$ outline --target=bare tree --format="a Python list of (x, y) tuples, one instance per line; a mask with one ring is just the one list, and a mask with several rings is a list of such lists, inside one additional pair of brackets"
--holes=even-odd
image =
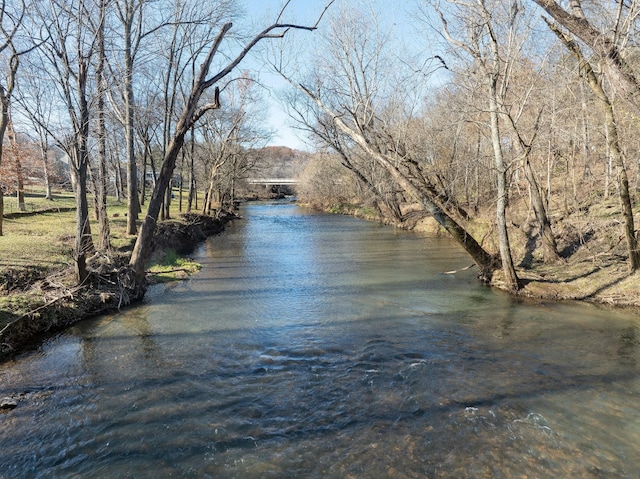
[[(26, 12), (26, 4), (24, 0), (7, 2), (2, 0), (0, 4), (0, 59), (4, 64), (2, 69), (3, 77), (0, 83), (0, 166), (2, 162), (2, 153), (5, 133), (10, 121), (9, 114), (11, 99), (14, 90), (19, 64), (20, 52), (16, 44), (17, 36)], [(0, 187), (0, 236), (3, 236), (4, 193)]]
[(26, 207), (24, 193), (24, 173), (22, 163), (22, 159), (23, 153), (20, 147), (15, 129), (10, 118), (7, 128), (6, 135), (9, 145), (9, 150), (11, 154), (11, 160), (13, 160), (13, 164), (15, 175), (17, 209), (22, 212), (26, 211)]
[(106, 119), (106, 98), (107, 84), (105, 72), (106, 56), (105, 26), (108, 0), (99, 0), (99, 12), (98, 23), (94, 27), (97, 31), (97, 63), (95, 72), (97, 93), (97, 113), (98, 169), (97, 187), (95, 192), (96, 206), (100, 232), (98, 248), (102, 251), (107, 251), (111, 250), (110, 239), (110, 229), (107, 211), (107, 142)]
[(127, 166), (127, 199), (128, 203), (127, 226), (127, 234), (134, 235), (138, 232), (136, 222), (140, 208), (138, 194), (138, 177), (135, 158), (134, 143), (134, 78), (133, 80), (135, 58), (142, 40), (147, 33), (143, 31), (143, 16), (147, 0), (116, 0), (114, 4), (116, 13), (122, 28), (121, 36), (123, 43), (122, 49), (124, 66), (121, 77), (122, 95), (124, 101), (123, 112), (118, 116), (124, 126)]
[(38, 75), (28, 74), (22, 74), (16, 91), (15, 102), (21, 107), (21, 111), (27, 118), (30, 126), (36, 133), (43, 165), (45, 188), (45, 199), (52, 200), (51, 184), (49, 166), (49, 154), (51, 134), (49, 128), (52, 122), (52, 116), (53, 104), (48, 100), (54, 92), (49, 83)]
[(61, 2), (57, 0), (50, 0), (47, 5), (40, 3), (34, 11), (47, 29), (47, 36), (41, 48), (41, 59), (44, 63), (39, 65), (43, 75), (50, 74), (55, 84), (67, 114), (72, 134), (58, 139), (58, 144), (69, 154), (72, 177), (75, 185), (76, 209), (76, 239), (74, 252), (76, 280), (81, 284), (87, 277), (87, 255), (94, 249), (89, 222), (87, 194), (87, 179), (89, 163), (90, 103), (91, 97), (90, 84), (93, 59), (95, 55), (98, 35), (96, 29), (91, 27), (90, 18), (101, 18), (100, 7), (89, 0), (75, 0), (71, 2)]
[(619, 193), (625, 225), (624, 231), (628, 249), (630, 271), (634, 272), (640, 268), (640, 252), (635, 232), (634, 217), (629, 189), (629, 182), (622, 149), (619, 139), (618, 129), (614, 112), (613, 104), (603, 86), (602, 78), (598, 76), (577, 43), (555, 25), (549, 22), (549, 26), (567, 49), (578, 61), (578, 68), (587, 83), (599, 101), (604, 115), (604, 121), (606, 132), (607, 145), (610, 157), (617, 168), (618, 174)]
[(202, 210), (204, 214), (209, 214), (213, 208), (231, 209), (235, 200), (234, 186), (239, 175), (243, 173), (254, 164), (247, 161), (246, 150), (266, 141), (268, 137), (262, 128), (258, 127), (257, 123), (263, 121), (264, 107), (255, 82), (246, 71), (241, 76), (227, 83), (221, 92), (226, 99), (225, 110), (206, 117), (199, 129), (199, 134), (204, 140), (202, 147), (206, 156), (206, 169), (208, 173), (208, 181)]
[[(234, 0), (225, 0), (207, 4), (176, 1), (166, 28), (157, 32), (156, 41), (162, 45), (162, 55), (158, 59), (158, 67), (161, 73), (158, 86), (163, 102), (162, 155), (166, 152), (172, 137), (173, 129), (178, 119), (180, 110), (184, 105), (194, 85), (198, 64), (197, 58), (201, 58), (214, 40), (214, 36), (221, 26), (224, 19), (228, 21), (234, 18), (237, 11)], [(169, 218), (172, 193), (172, 181), (165, 192), (164, 206), (161, 210), (161, 219)]]
[(196, 77), (193, 88), (186, 101), (165, 154), (157, 181), (151, 197), (145, 218), (143, 222), (131, 257), (130, 264), (134, 269), (137, 287), (144, 288), (145, 269), (151, 252), (152, 240), (164, 193), (168, 187), (176, 165), (176, 161), (184, 142), (185, 136), (191, 127), (207, 112), (220, 108), (219, 90), (217, 86), (212, 102), (200, 106), (200, 100), (205, 92), (214, 86), (233, 71), (253, 48), (261, 41), (272, 38), (280, 38), (293, 29), (315, 30), (322, 17), (334, 0), (330, 0), (320, 14), (315, 24), (308, 26), (283, 22), (282, 18), (289, 3), (286, 3), (274, 23), (265, 28), (246, 44), (238, 54), (215, 74), (211, 75), (209, 71), (215, 58), (219, 53), (222, 44), (232, 27), (231, 22), (223, 25), (213, 43), (207, 52)]
[[(133, 235), (137, 232), (137, 220), (144, 198), (139, 198), (139, 179), (135, 148), (136, 116), (137, 103), (135, 97), (136, 75), (139, 68), (138, 56), (148, 53), (149, 48), (157, 48), (168, 31), (172, 32), (173, 42), (167, 53), (168, 57), (166, 65), (159, 66), (159, 60), (166, 51), (164, 47), (158, 48), (162, 55), (153, 55), (157, 69), (154, 73), (155, 77), (160, 70), (165, 78), (165, 124), (167, 135), (174, 110), (166, 106), (175, 101), (177, 90), (176, 86), (181, 79), (180, 74), (172, 75), (183, 70), (184, 63), (177, 59), (191, 45), (204, 45), (204, 41), (196, 38), (194, 28), (206, 25), (211, 27), (217, 24), (221, 15), (229, 10), (230, 0), (215, 2), (205, 8), (202, 2), (169, 1), (162, 4), (163, 8), (158, 9), (158, 2), (147, 0), (116, 0), (113, 5), (120, 28), (120, 36), (122, 55), (121, 65), (111, 64), (112, 74), (121, 91), (121, 108), (116, 109), (117, 115), (124, 127), (126, 148), (128, 213), (127, 218), (127, 233)], [(143, 155), (148, 158), (148, 143), (143, 144)], [(171, 78), (175, 79), (173, 91), (168, 89)], [(150, 132), (138, 129), (138, 133)], [(208, 33), (214, 28), (207, 28)], [(144, 192), (145, 186), (144, 182), (142, 186)], [(166, 16), (165, 11), (171, 12)]]
[[(354, 198), (355, 190), (359, 187), (369, 193), (370, 202), (382, 219), (387, 219), (399, 224), (405, 220), (399, 201), (400, 191), (385, 169), (359, 149), (350, 147), (341, 131), (337, 128), (333, 119), (320, 110), (309, 115), (310, 111), (305, 112), (304, 107), (298, 107), (296, 97), (292, 95), (288, 98), (290, 116), (305, 130), (317, 139), (316, 150), (323, 150), (330, 147), (337, 155), (320, 155), (313, 158), (309, 167), (305, 169), (304, 178), (296, 189), (305, 191), (306, 199), (326, 207), (326, 201), (336, 201), (340, 202), (349, 197)], [(342, 181), (343, 173), (336, 171), (337, 164), (348, 170), (353, 176), (352, 181)], [(335, 158), (340, 162), (336, 164)], [(364, 197), (365, 203), (369, 204)]]
[[(531, 190), (534, 201), (534, 209), (539, 223), (547, 257), (558, 258), (555, 243), (540, 191), (532, 171), (528, 158), (530, 147), (518, 132), (516, 124), (505, 103), (515, 59), (523, 40), (517, 37), (517, 23), (521, 7), (517, 2), (510, 6), (501, 1), (475, 0), (469, 2), (459, 2), (451, 0), (446, 4), (451, 7), (451, 11), (447, 11), (430, 1), (441, 21), (443, 35), (459, 55), (464, 52), (472, 63), (472, 70), (486, 92), (491, 139), (497, 175), (497, 187), (496, 218), (500, 251), (505, 282), (508, 288), (515, 291), (521, 287), (513, 262), (507, 225), (508, 183), (508, 170), (511, 164), (506, 157), (503, 142), (502, 126), (506, 119), (506, 124), (515, 134), (519, 151), (519, 160), (523, 162), (527, 179), (531, 182)], [(451, 24), (453, 20), (458, 33), (454, 33)]]
[[(580, 40), (596, 55), (603, 66), (605, 73), (614, 87), (620, 91), (623, 96), (633, 102), (636, 106), (640, 104), (640, 83), (625, 53), (625, 48), (629, 42), (629, 37), (633, 30), (640, 12), (640, 3), (635, 0), (627, 2), (618, 0), (609, 4), (616, 7), (613, 12), (609, 12), (604, 9), (606, 5), (601, 5), (599, 10), (592, 11), (589, 19), (584, 9), (582, 0), (570, 0), (567, 5), (568, 9), (555, 0), (533, 0), (542, 8), (559, 24)], [(604, 18), (606, 25), (598, 25)]]
[[(414, 86), (417, 82), (407, 80), (397, 81), (402, 68), (385, 53), (389, 37), (384, 34), (376, 37), (377, 28), (368, 28), (373, 23), (361, 12), (341, 11), (332, 28), (321, 51), (327, 52), (327, 56), (318, 64), (311, 84), (303, 85), (295, 82), (283, 71), (284, 76), (316, 105), (315, 115), (317, 124), (329, 120), (344, 138), (344, 142), (360, 149), (390, 176), (406, 197), (420, 204), (469, 254), (479, 267), (481, 279), (488, 281), (500, 262), (495, 256), (487, 252), (465, 229), (446, 208), (447, 199), (427, 176), (421, 164), (407, 148), (406, 138), (407, 126), (413, 118), (405, 109), (409, 108), (407, 99), (415, 95), (415, 91), (400, 88), (400, 84)], [(276, 68), (282, 72), (282, 68), (276, 64)]]
[(140, 188), (140, 204), (144, 205), (148, 184), (154, 187), (157, 176), (156, 160), (162, 157), (162, 138), (163, 108), (160, 98), (161, 94), (156, 85), (146, 81), (139, 84), (137, 89), (138, 99), (135, 112), (135, 127), (137, 136), (138, 150), (142, 152), (142, 156), (140, 177), (142, 181)]

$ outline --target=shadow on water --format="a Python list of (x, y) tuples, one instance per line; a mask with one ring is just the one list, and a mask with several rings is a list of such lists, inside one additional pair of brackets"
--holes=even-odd
[[(352, 238), (343, 243), (321, 236), (313, 241), (306, 239), (300, 254), (285, 240), (287, 259), (274, 260), (274, 239), (252, 222), (208, 244), (203, 272), (188, 282), (153, 292), (145, 306), (77, 325), (69, 333), (53, 338), (39, 350), (0, 368), (0, 396), (19, 396), (18, 408), (0, 415), (0, 478), (27, 477), (351, 477), (366, 478), (634, 477), (640, 458), (640, 415), (635, 406), (640, 390), (638, 364), (640, 345), (638, 324), (591, 307), (522, 304), (474, 285), (472, 276), (440, 276), (447, 244), (433, 242), (429, 261), (415, 262), (425, 246), (413, 236), (353, 223), (346, 219), (321, 216), (321, 234), (342, 230), (369, 235), (364, 246)], [(305, 232), (303, 224), (279, 218), (276, 227)], [(276, 265), (298, 265), (290, 270), (279, 270)]]
[[(62, 446), (55, 427), (39, 426), (52, 443), (42, 446), (38, 467), (53, 471), (88, 471), (78, 459), (94, 453), (93, 468), (132, 464), (138, 459), (182, 476), (186, 473), (176, 465), (189, 458), (218, 457), (210, 467), (225, 476), (223, 462), (262, 450), (261, 458), (274, 467), (274, 456), (302, 453), (302, 448), (316, 449), (317, 459), (336, 454), (326, 451), (327, 443), (339, 450), (354, 440), (380, 444), (385, 463), (401, 461), (389, 452), (401, 442), (409, 442), (416, 455), (402, 459), (406, 470), (436, 472), (463, 440), (466, 452), (455, 452), (459, 459), (484, 464), (493, 459), (485, 457), (487, 446), (510, 449), (512, 454), (521, 456), (550, 447), (560, 462), (576, 458), (575, 445), (565, 444), (555, 425), (531, 409), (531, 400), (557, 394), (587, 397), (594, 391), (626, 388), (625, 383), (637, 381), (637, 371), (613, 374), (592, 374), (561, 366), (529, 362), (515, 362), (499, 350), (472, 348), (464, 336), (451, 332), (436, 338), (458, 351), (434, 352), (397, 344), (394, 338), (374, 337), (355, 349), (339, 347), (315, 349), (266, 344), (256, 350), (245, 344), (248, 357), (202, 357), (198, 362), (208, 366), (194, 372), (193, 361), (180, 354), (175, 357), (158, 354), (155, 361), (138, 366), (146, 374), (125, 380), (117, 368), (107, 379), (103, 371), (94, 379), (90, 370), (82, 382), (70, 381), (39, 391), (35, 386), (26, 391), (39, 401), (44, 397), (68, 419), (62, 437), (77, 444), (56, 459), (55, 449)], [(0, 440), (0, 470), (11, 471), (29, 458), (19, 455), (14, 445), (30, 443), (30, 431), (18, 429)], [(106, 340), (82, 339), (83, 356), (97, 370), (110, 368), (103, 355), (121, 338), (113, 337)], [(446, 473), (441, 470), (438, 477), (515, 477), (524, 470), (504, 454), (501, 468), (514, 474), (482, 474), (476, 469)], [(198, 345), (202, 337), (195, 334), (153, 334), (155, 349), (161, 351), (165, 342)], [(637, 349), (637, 329), (623, 331), (622, 346)], [(535, 477), (553, 477), (558, 466), (553, 460), (541, 469), (548, 472)], [(26, 401), (13, 414), (32, 414), (35, 408)], [(609, 477), (627, 477), (622, 469), (603, 468)], [(273, 337), (271, 327), (254, 331), (257, 336)], [(122, 398), (112, 412), (109, 396)], [(320, 467), (307, 461), (298, 472)], [(157, 436), (151, 449), (146, 443), (155, 430)], [(379, 477), (381, 470), (373, 468), (370, 477)], [(152, 477), (140, 470), (136, 477)], [(507, 376), (492, 379), (509, 369)], [(184, 425), (172, 433), (173, 425)], [(367, 471), (366, 461), (358, 467)]]

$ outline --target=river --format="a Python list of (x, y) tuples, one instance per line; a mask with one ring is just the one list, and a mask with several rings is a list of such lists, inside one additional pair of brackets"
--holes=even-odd
[(150, 478), (167, 477), (226, 478), (640, 478), (640, 319), (639, 314), (590, 305), (522, 302), (478, 284), (473, 270), (442, 274), (471, 264), (466, 255), (447, 238), (432, 239), (351, 218), (310, 212), (289, 203), (258, 203), (244, 206), (242, 216), (222, 234), (207, 241), (194, 255), (204, 268), (187, 281), (151, 288), (143, 305), (81, 323), (14, 360), (0, 365), (0, 395), (19, 398), (18, 407), (0, 413), (0, 478)]

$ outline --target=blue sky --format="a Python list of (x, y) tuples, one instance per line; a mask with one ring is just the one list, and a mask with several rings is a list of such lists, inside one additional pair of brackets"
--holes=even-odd
[[(276, 131), (268, 145), (281, 145), (299, 149), (310, 149), (291, 126), (291, 121), (276, 98), (278, 89), (286, 87), (284, 82), (276, 75), (271, 73), (266, 69), (260, 67), (257, 61), (250, 59), (248, 65), (260, 68), (259, 79), (273, 90), (265, 95), (269, 104), (269, 123)], [(284, 3), (282, 0), (244, 0), (248, 22), (255, 24), (258, 29), (270, 24), (275, 20)], [(292, 0), (289, 5), (283, 18), (284, 21), (294, 21), (302, 24), (313, 24), (326, 4), (326, 0)], [(314, 34), (308, 31), (309, 36)]]
[[(271, 140), (268, 145), (281, 145), (299, 149), (310, 149), (291, 126), (291, 121), (276, 98), (276, 90), (285, 87), (285, 83), (275, 75), (269, 73), (266, 69), (262, 68), (259, 74), (260, 80), (272, 88), (272, 92), (266, 95), (270, 106), (269, 123), (278, 131)], [(406, 13), (416, 3), (412, 1), (397, 2), (391, 9), (387, 0), (336, 0), (327, 13), (325, 21), (332, 11), (337, 11), (344, 3), (372, 6), (382, 13), (381, 17), (385, 20), (394, 23), (408, 23), (410, 15)], [(244, 5), (246, 9), (248, 23), (254, 23), (257, 29), (266, 26), (274, 21), (284, 2), (283, 0), (244, 0)], [(294, 21), (301, 24), (313, 24), (329, 0), (292, 0), (282, 21)], [(255, 67), (259, 68), (257, 60), (253, 59), (244, 66), (251, 68)], [(411, 28), (403, 28), (398, 31), (410, 32)], [(315, 35), (311, 32), (304, 32), (303, 35)]]

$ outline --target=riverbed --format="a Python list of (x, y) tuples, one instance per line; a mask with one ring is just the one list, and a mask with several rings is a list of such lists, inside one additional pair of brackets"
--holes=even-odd
[(185, 282), (151, 288), (143, 305), (81, 323), (45, 342), (42, 346), (0, 366), (0, 397), (10, 396), (18, 401), (16, 409), (0, 412), (0, 478), (49, 477), (374, 478), (558, 478), (640, 478), (640, 320), (637, 313), (588, 304), (521, 301), (479, 284), (473, 268), (448, 275), (472, 263), (462, 250), (447, 238), (430, 238), (348, 217), (313, 212), (285, 202), (248, 204), (225, 232), (206, 241), (194, 255), (204, 268)]

